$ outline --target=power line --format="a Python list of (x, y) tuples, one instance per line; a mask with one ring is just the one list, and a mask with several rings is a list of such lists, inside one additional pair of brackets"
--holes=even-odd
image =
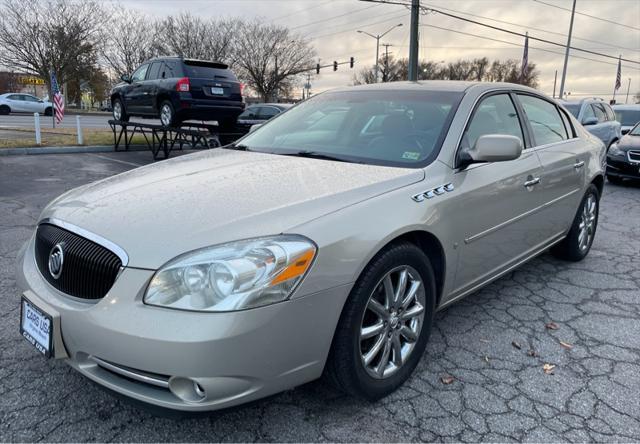
[(376, 7), (380, 6), (376, 4), (376, 5), (369, 6), (364, 8), (353, 11), (352, 11), (323, 19), (290, 28), (288, 29), (293, 30), (301, 28), (328, 21), (356, 13)]
[[(565, 34), (549, 30), (507, 21), (461, 11), (448, 8), (436, 5), (437, 8), (466, 15), (473, 17), (485, 19), (500, 23), (521, 27), (530, 30), (535, 30), (552, 34), (564, 37), (568, 36)], [(611, 47), (617, 49), (629, 50), (630, 51), (640, 52), (640, 48), (631, 48), (607, 43), (575, 36), (572, 36), (572, 39), (585, 41), (586, 42), (595, 43)]]
[[(635, 30), (640, 31), (640, 28), (635, 27), (603, 18), (576, 11), (575, 10), (575, 14), (588, 17), (597, 20), (624, 27)], [(571, 9), (556, 5), (552, 4), (539, 0), (532, 0), (538, 3), (551, 7), (571, 12)]]
[(269, 22), (273, 22), (279, 20), (290, 17), (294, 15), (314, 9), (316, 9), (332, 2), (332, 0), (327, 0), (327, 1), (302, 10), (295, 11), (291, 13), (278, 17), (269, 20)]
[[(492, 25), (463, 17), (430, 7), (421, 7), (426, 12), (434, 12), (463, 21), (499, 31), (522, 37), (526, 36), (525, 34)], [(570, 49), (612, 59), (618, 60), (620, 58), (615, 56), (581, 48), (571, 46)], [(565, 48), (567, 46), (564, 44), (541, 38), (528, 35), (529, 39), (534, 40)], [(407, 7), (408, 3), (399, 2), (388, 0), (361, 0), (359, 1), (369, 2), (391, 4), (401, 5)], [(636, 64), (640, 64), (640, 61), (631, 60), (625, 58), (621, 58), (622, 61)]]
[(401, 14), (393, 16), (389, 16), (386, 19), (379, 21), (363, 24), (358, 25), (358, 26), (343, 30), (327, 34), (325, 34), (309, 37), (312, 39), (318, 39), (340, 34), (355, 31), (361, 28), (375, 25), (385, 23), (405, 17), (405, 13), (401, 13)]
[[(424, 24), (420, 26), (423, 26), (448, 31), (473, 37), (492, 41), (496, 42), (503, 43), (514, 46), (523, 47), (523, 45), (518, 43), (511, 42), (499, 39), (492, 38), (480, 35), (456, 30), (449, 28), (442, 27), (434, 25)], [(609, 62), (571, 54), (569, 56), (573, 58), (576, 58), (595, 62), (615, 66), (617, 66), (617, 63)], [(529, 45), (529, 50), (537, 50), (555, 54), (564, 55), (560, 52), (554, 51), (533, 46)], [(626, 65), (621, 65), (624, 67), (630, 69), (640, 70), (640, 67), (634, 67)]]

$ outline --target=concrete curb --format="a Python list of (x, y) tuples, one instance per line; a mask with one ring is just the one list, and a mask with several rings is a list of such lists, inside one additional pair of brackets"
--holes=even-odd
[[(0, 156), (17, 155), (55, 154), (89, 153), (111, 152), (115, 152), (113, 145), (102, 145), (98, 146), (64, 146), (42, 147), (9, 148), (0, 148)], [(129, 151), (144, 151), (150, 149), (143, 145), (137, 146), (130, 146)]]

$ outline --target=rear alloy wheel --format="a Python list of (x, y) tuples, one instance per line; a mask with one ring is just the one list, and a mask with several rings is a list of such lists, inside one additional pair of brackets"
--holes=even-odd
[(174, 110), (172, 104), (168, 101), (163, 101), (160, 108), (159, 117), (160, 121), (163, 126), (168, 127), (175, 125), (175, 119)]
[(52, 109), (51, 107), (47, 107), (44, 112), (44, 115), (47, 116), (51, 116), (52, 114)]
[(597, 227), (599, 211), (599, 193), (597, 187), (591, 184), (583, 198), (570, 230), (566, 238), (552, 249), (553, 254), (562, 259), (576, 262), (584, 259), (590, 250), (594, 239)]
[(435, 281), (433, 272), (428, 258), (418, 247), (410, 243), (400, 243), (389, 247), (378, 254), (369, 264), (356, 283), (343, 309), (333, 342), (325, 373), (339, 389), (358, 397), (375, 400), (390, 394), (408, 379), (421, 358), (426, 346), (431, 327), (435, 305)]
[(114, 99), (113, 102), (113, 108), (112, 112), (114, 120), (119, 121), (127, 122), (129, 120), (129, 116), (128, 116), (120, 99)]

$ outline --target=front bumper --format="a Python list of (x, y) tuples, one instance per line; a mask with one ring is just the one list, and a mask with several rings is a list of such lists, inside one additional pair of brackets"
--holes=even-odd
[(640, 163), (630, 161), (627, 157), (607, 155), (607, 163), (606, 174), (612, 176), (631, 179), (640, 179)]
[(42, 277), (35, 263), (32, 240), (18, 262), (17, 283), (31, 302), (52, 314), (57, 328), (54, 332), (55, 357), (63, 359), (76, 370), (99, 384), (128, 397), (165, 408), (187, 411), (213, 410), (243, 403), (279, 392), (313, 380), (321, 375), (343, 303), (349, 290), (346, 286), (336, 287), (322, 292), (261, 308), (227, 313), (203, 313), (172, 310), (144, 305), (142, 301), (144, 290), (154, 271), (128, 268), (124, 269), (107, 295), (97, 302), (85, 302), (66, 296), (49, 285)]

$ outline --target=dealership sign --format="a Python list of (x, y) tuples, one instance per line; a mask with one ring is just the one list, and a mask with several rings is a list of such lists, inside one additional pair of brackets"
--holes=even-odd
[(18, 79), (19, 83), (26, 85), (44, 85), (45, 81), (41, 78), (32, 76), (19, 76)]

